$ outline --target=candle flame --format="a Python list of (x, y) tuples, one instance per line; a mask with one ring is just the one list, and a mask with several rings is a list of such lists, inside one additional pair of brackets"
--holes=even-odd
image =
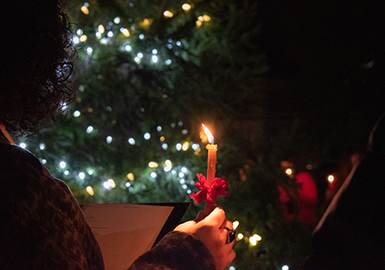
[(212, 144), (214, 143), (214, 138), (213, 136), (207, 127), (203, 124), (202, 125), (208, 139), (209, 143)]

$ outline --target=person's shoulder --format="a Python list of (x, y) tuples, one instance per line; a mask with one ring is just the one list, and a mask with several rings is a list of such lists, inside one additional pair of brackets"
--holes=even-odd
[(0, 144), (0, 166), (21, 166), (21, 164), (27, 164), (37, 169), (42, 169), (43, 167), (42, 165), (35, 155), (34, 155), (29, 151), (19, 146), (11, 144), (1, 143)]

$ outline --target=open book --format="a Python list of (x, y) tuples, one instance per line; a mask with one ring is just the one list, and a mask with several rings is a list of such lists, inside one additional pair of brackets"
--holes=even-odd
[(189, 204), (187, 203), (179, 203), (177, 204), (145, 205), (129, 204), (91, 204), (83, 207), (83, 212), (98, 242), (102, 252), (106, 270), (125, 270), (132, 264), (135, 259), (148, 250), (155, 244), (168, 232), (174, 229), (181, 219)]

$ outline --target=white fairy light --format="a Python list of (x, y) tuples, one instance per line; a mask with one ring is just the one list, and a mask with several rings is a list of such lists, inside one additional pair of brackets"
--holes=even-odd
[(116, 187), (115, 183), (113, 179), (108, 179), (107, 181), (109, 185), (111, 188), (115, 188)]
[(64, 170), (64, 175), (67, 175), (65, 176), (69, 175), (69, 171), (67, 169), (65, 172)]
[(78, 29), (76, 32), (77, 35), (80, 36), (83, 34), (83, 30), (82, 29)]
[(86, 131), (89, 135), (94, 129), (93, 126), (88, 126), (86, 130)]
[(89, 169), (88, 172), (89, 175), (93, 175), (94, 171), (91, 169)]
[(187, 173), (188, 171), (189, 170), (185, 167), (182, 167), (181, 170), (183, 173)]
[(162, 131), (162, 127), (160, 126), (158, 126), (157, 129), (158, 132)]
[(141, 58), (137, 57), (135, 57), (134, 60), (137, 64), (140, 64), (141, 62)]
[(115, 24), (119, 24), (121, 20), (120, 17), (116, 17), (115, 19), (114, 17), (114, 22)]
[(65, 161), (61, 161), (59, 164), (60, 167), (64, 169), (67, 165)]
[(157, 54), (158, 53), (157, 49), (153, 49), (152, 52), (152, 54)]
[(195, 151), (199, 149), (200, 145), (196, 143), (195, 143), (193, 144), (192, 145), (192, 149)]
[(180, 179), (180, 182), (179, 180), (180, 184), (185, 184), (185, 179), (181, 178), (183, 179)]
[(147, 140), (149, 140), (151, 137), (150, 133), (146, 132), (144, 135), (144, 139)]
[(289, 270), (289, 266), (285, 265), (284, 266), (283, 265), (281, 269), (284, 270)]
[(183, 189), (187, 189), (187, 185), (185, 184), (183, 184), (182, 187)]
[(149, 175), (153, 178), (156, 178), (157, 177), (157, 173), (155, 172), (153, 172)]
[(41, 162), (43, 165), (46, 164), (47, 160), (46, 159), (42, 159)]
[(233, 224), (233, 229), (235, 230), (239, 225), (239, 221), (234, 221)]
[(113, 37), (114, 35), (115, 34), (111, 31), (110, 30), (107, 34), (108, 37)]
[(82, 181), (85, 177), (85, 173), (83, 172), (79, 172), (78, 176)]
[(182, 178), (186, 175), (182, 172), (181, 172), (177, 175), (181, 178)]
[(167, 143), (163, 143), (162, 145), (162, 149), (165, 150), (169, 149), (168, 148), (168, 144)]
[(46, 149), (45, 148), (45, 144), (44, 143), (40, 143), (39, 145), (39, 149), (42, 150)]
[(20, 147), (25, 149), (27, 146), (27, 144), (23, 142), (19, 144)]
[(127, 188), (131, 186), (131, 183), (130, 182), (126, 182), (125, 185)]
[(182, 144), (181, 143), (177, 143), (176, 146), (176, 150), (179, 151), (182, 149)]
[(108, 43), (108, 39), (105, 37), (103, 37), (100, 41), (100, 43), (104, 44), (104, 45)]
[(75, 117), (79, 117), (81, 115), (80, 111), (76, 110), (75, 112), (74, 110), (73, 116)]
[(137, 55), (137, 57), (141, 58), (139, 59), (143, 58), (143, 53), (141, 52), (140, 51)]
[(172, 62), (172, 60), (171, 59), (167, 59), (165, 62), (166, 65), (170, 65)]
[(75, 35), (75, 37), (74, 35), (72, 39), (74, 44), (76, 45), (80, 43), (80, 38), (79, 37)]
[(129, 144), (134, 145), (135, 145), (135, 139), (133, 138), (129, 138), (128, 141)]
[(112, 136), (108, 136), (106, 137), (106, 141), (109, 145), (111, 143), (113, 139)]
[(152, 55), (151, 59), (153, 63), (157, 63), (159, 58), (157, 55)]
[(181, 41), (176, 41), (176, 45), (179, 46), (183, 45), (182, 44)]
[(126, 45), (125, 48), (126, 51), (130, 52), (132, 49), (133, 48), (129, 45)]
[(92, 47), (87, 47), (86, 52), (88, 55), (91, 55), (93, 51)]
[(139, 37), (139, 39), (143, 40), (145, 38), (144, 34), (140, 34)]

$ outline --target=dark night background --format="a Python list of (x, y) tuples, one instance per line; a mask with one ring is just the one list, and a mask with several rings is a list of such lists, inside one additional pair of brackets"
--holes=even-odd
[(384, 76), (385, 44), (384, 28), (385, 24), (385, 5), (380, 1), (264, 1), (261, 5), (261, 19), (263, 23), (264, 46), (271, 70), (265, 81), (269, 99), (266, 117), (281, 124), (291, 124), (294, 118), (300, 119), (301, 127), (311, 136), (324, 143), (331, 149), (337, 148), (349, 151), (362, 150), (366, 143), (370, 130), (385, 108)]

